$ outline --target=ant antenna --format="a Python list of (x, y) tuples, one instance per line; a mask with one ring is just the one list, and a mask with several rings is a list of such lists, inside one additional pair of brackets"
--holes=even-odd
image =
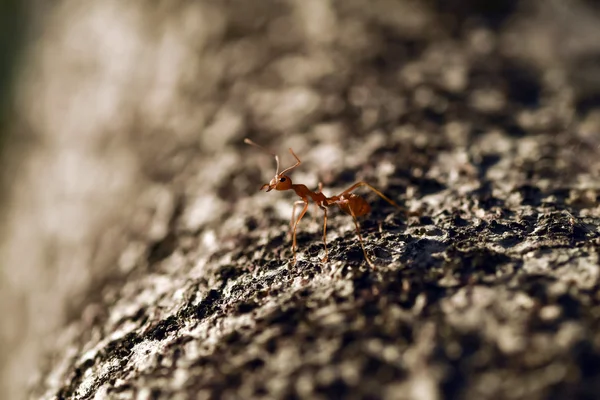
[(265, 148), (257, 144), (248, 138), (244, 138), (244, 143), (254, 146), (258, 148), (275, 157), (276, 163), (276, 176), (280, 175), (279, 174), (279, 170), (280, 166), (279, 161), (279, 157)]
[(292, 155), (293, 155), (297, 162), (295, 165), (289, 167), (280, 173), (283, 175), (287, 172), (294, 169), (295, 168), (299, 165), (300, 165), (301, 161), (293, 151), (290, 147), (289, 150)]

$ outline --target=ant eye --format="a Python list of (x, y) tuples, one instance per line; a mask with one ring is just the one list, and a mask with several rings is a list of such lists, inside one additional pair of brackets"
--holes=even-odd
[(280, 182), (285, 182), (286, 180), (285, 176), (284, 178), (283, 176), (280, 180)]

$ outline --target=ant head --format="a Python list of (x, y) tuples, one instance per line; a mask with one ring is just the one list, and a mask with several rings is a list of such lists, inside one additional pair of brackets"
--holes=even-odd
[(266, 184), (261, 187), (261, 190), (266, 189), (267, 193), (273, 189), (281, 191), (288, 190), (292, 188), (292, 180), (288, 176), (280, 174), (271, 180), (270, 183)]
[[(283, 174), (295, 167), (295, 166), (286, 169), (280, 173), (279, 170), (279, 157), (262, 147), (258, 145), (249, 139), (247, 137), (244, 141), (245, 143), (256, 147), (270, 154), (275, 157), (276, 163), (276, 173), (274, 178), (269, 183), (262, 186), (260, 190), (266, 189), (267, 193), (268, 192), (274, 189), (279, 191), (288, 190), (292, 188), (292, 181), (288, 176)], [(291, 149), (289, 150), (294, 154)]]

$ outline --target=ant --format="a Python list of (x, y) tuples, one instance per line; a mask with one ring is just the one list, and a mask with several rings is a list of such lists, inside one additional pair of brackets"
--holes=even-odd
[[(279, 172), (280, 165), (278, 156), (245, 137), (245, 143), (256, 147), (274, 156), (276, 163), (276, 175), (269, 183), (263, 185), (260, 190), (264, 189), (268, 192), (274, 189), (279, 191), (292, 190), (302, 199), (294, 202), (291, 221), (293, 262), (296, 263), (296, 230), (298, 224), (307, 211), (310, 199), (320, 208), (324, 211), (323, 239), (325, 251), (325, 256), (321, 261), (326, 262), (328, 258), (326, 235), (328, 212), (328, 207), (336, 205), (345, 213), (352, 216), (356, 230), (366, 261), (374, 270), (375, 266), (366, 253), (357, 217), (363, 216), (371, 212), (371, 207), (364, 198), (351, 192), (364, 185), (374, 192), (391, 205), (401, 210), (407, 216), (416, 214), (410, 213), (367, 182), (359, 181), (338, 195), (327, 197), (322, 192), (322, 183), (319, 183), (317, 191), (313, 192), (306, 186), (302, 184), (293, 184), (287, 173), (299, 166), (302, 162), (290, 147), (289, 152), (297, 160), (295, 164)], [(302, 211), (296, 220), (296, 209), (298, 205), (303, 205)]]

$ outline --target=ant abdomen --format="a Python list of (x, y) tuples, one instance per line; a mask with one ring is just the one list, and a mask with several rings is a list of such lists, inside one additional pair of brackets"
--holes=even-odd
[(371, 207), (365, 199), (359, 195), (355, 194), (350, 194), (349, 196), (339, 203), (339, 206), (342, 211), (350, 215), (354, 215), (356, 217), (363, 216), (367, 214), (371, 211)]

